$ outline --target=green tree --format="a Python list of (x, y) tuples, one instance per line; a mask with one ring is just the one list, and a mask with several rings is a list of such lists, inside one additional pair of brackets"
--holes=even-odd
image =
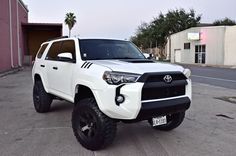
[(174, 33), (176, 33), (195, 26), (200, 23), (201, 17), (201, 15), (196, 15), (194, 10), (191, 9), (188, 13), (183, 9), (178, 9), (176, 10), (169, 10), (167, 14), (160, 13), (158, 17), (154, 18), (150, 23), (141, 24), (138, 28), (134, 36), (132, 36), (130, 40), (136, 44), (137, 46), (142, 47), (145, 49), (150, 47), (151, 48), (155, 47), (157, 46), (161, 51), (161, 57), (164, 57), (164, 51), (168, 36)]
[(212, 24), (216, 26), (222, 26), (220, 25), (225, 26), (223, 25), (229, 26), (236, 25), (236, 22), (235, 21), (230, 19), (226, 17), (227, 18), (225, 18), (221, 20), (217, 20)]
[(146, 48), (150, 46), (150, 42), (149, 39), (151, 36), (150, 25), (147, 23), (142, 23), (138, 28), (134, 37), (133, 35), (130, 40), (137, 45), (142, 48)]
[(74, 15), (75, 14), (70, 12), (66, 14), (65, 21), (64, 21), (67, 26), (68, 24), (69, 32), (69, 38), (71, 35), (71, 30), (75, 24), (76, 22), (76, 16)]

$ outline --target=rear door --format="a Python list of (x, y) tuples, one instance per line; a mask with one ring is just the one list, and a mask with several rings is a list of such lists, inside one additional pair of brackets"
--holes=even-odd
[[(47, 72), (49, 87), (52, 93), (53, 93), (59, 96), (62, 96), (68, 100), (71, 100), (72, 94), (72, 80), (73, 72), (76, 66), (75, 48), (75, 44), (74, 40), (64, 40), (66, 41), (62, 41), (54, 42), (49, 50), (49, 51), (46, 57), (47, 68)], [(63, 60), (59, 59), (58, 55), (62, 53), (71, 53), (73, 60)]]
[(46, 78), (47, 80), (46, 76), (47, 77), (46, 73), (45, 62), (44, 58), (41, 56), (45, 55), (46, 51), (48, 51), (48, 43), (43, 43), (45, 44), (42, 44), (36, 56), (36, 58), (34, 58), (35, 60), (33, 68), (33, 74), (36, 70), (36, 73), (41, 75), (42, 78), (45, 78), (45, 79), (43, 79), (44, 88), (45, 86), (46, 90), (48, 86), (47, 85), (47, 81), (44, 81)]

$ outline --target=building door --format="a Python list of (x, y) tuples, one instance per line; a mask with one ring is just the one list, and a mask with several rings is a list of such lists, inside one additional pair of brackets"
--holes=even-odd
[(175, 55), (174, 54), (175, 57), (174, 58), (176, 63), (180, 63), (181, 61), (181, 50), (179, 49), (175, 49), (174, 53)]
[(196, 45), (195, 48), (195, 63), (205, 64), (206, 56), (206, 45)]

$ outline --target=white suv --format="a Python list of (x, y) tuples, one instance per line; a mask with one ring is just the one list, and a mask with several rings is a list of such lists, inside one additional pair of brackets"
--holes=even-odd
[(190, 107), (192, 90), (191, 89), (190, 70), (177, 65), (162, 63), (147, 59), (134, 44), (128, 41), (101, 39), (87, 39), (65, 38), (56, 39), (43, 43), (35, 59), (32, 74), (34, 84), (33, 93), (33, 99), (35, 108), (37, 112), (42, 113), (48, 112), (53, 99), (62, 99), (74, 103), (74, 109), (72, 115), (72, 127), (77, 140), (86, 148), (92, 150), (98, 150), (108, 145), (114, 140), (116, 132), (116, 123), (120, 121), (128, 123), (147, 120), (153, 128), (166, 131), (171, 130), (179, 126), (184, 119), (185, 111)]

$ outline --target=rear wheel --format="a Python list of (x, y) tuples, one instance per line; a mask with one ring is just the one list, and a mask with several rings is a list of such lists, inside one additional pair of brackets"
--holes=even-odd
[[(155, 129), (163, 131), (169, 131), (174, 129), (178, 127), (183, 121), (185, 116), (185, 112), (181, 112), (179, 113), (178, 113), (167, 115), (167, 124), (153, 127)], [(152, 125), (152, 119), (151, 119), (147, 121), (151, 124), (149, 125)]]
[(41, 81), (35, 81), (34, 87), (33, 90), (33, 98), (34, 106), (35, 110), (39, 113), (45, 113), (49, 111), (50, 109), (50, 108), (52, 101), (52, 96), (46, 92)]
[(116, 131), (116, 122), (102, 113), (99, 109), (94, 98), (88, 98), (88, 99), (84, 99), (78, 102), (75, 107), (72, 114), (72, 126), (74, 134), (80, 144), (86, 148), (90, 150), (98, 150), (103, 148), (112, 143), (115, 137)]

